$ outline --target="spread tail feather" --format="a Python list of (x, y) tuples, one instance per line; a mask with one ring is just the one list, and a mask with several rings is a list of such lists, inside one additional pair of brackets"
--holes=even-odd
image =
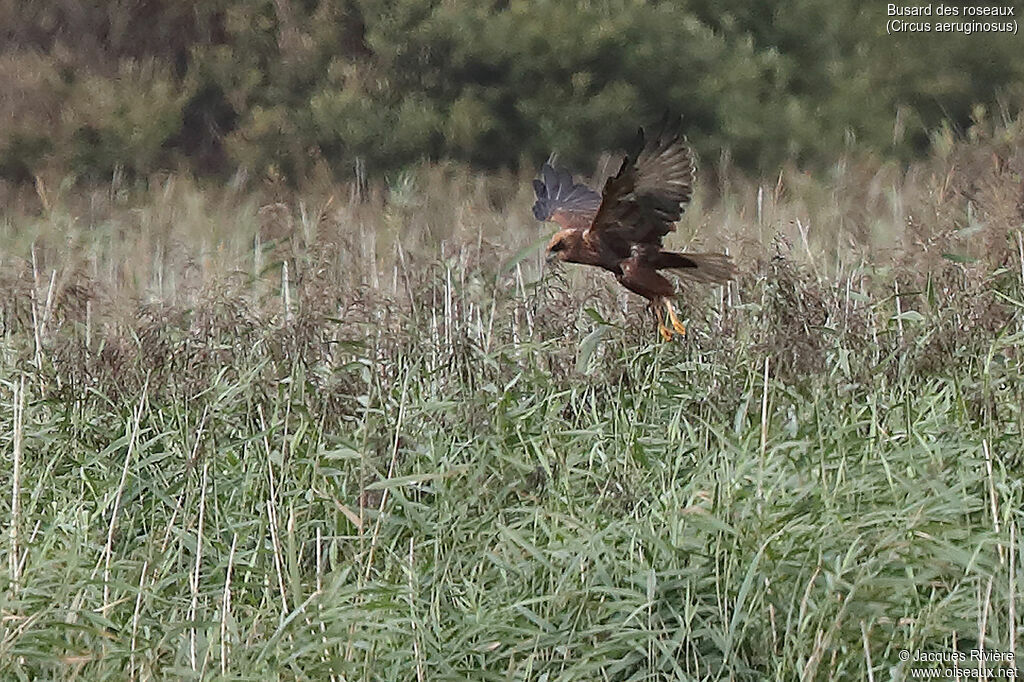
[(657, 269), (671, 269), (681, 276), (694, 281), (706, 283), (718, 283), (723, 284), (733, 279), (735, 275), (735, 269), (731, 257), (722, 253), (679, 253), (663, 251), (658, 254), (654, 262)]

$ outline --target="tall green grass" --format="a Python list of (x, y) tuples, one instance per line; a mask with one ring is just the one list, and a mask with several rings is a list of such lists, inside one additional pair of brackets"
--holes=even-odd
[(1021, 552), (1024, 290), (1017, 194), (1024, 162), (1008, 127), (905, 171), (865, 160), (838, 164), (832, 177), (813, 178), (788, 170), (771, 182), (707, 186), (672, 243), (731, 248), (743, 273), (727, 290), (687, 289), (682, 295), (690, 331), (682, 343), (658, 343), (649, 311), (596, 272), (544, 269), (524, 183), (472, 178), (452, 168), (424, 169), (360, 204), (335, 187), (258, 197), (195, 187), (179, 177), (153, 182), (148, 192), (111, 187), (90, 194), (45, 186), (4, 218), (0, 408), (4, 525), (0, 602), (0, 671), (9, 679), (609, 679), (905, 679), (914, 664), (900, 661), (899, 650), (1015, 649), (1020, 628)]

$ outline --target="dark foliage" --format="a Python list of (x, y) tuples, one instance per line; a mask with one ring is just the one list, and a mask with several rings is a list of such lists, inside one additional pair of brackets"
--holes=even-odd
[(885, 5), (836, 5), (825, 0), (794, 0), (768, 5), (746, 2), (510, 2), (489, 4), (411, 0), (289, 0), (83, 3), (79, 0), (0, 1), (0, 114), (9, 122), (0, 133), (0, 177), (20, 183), (47, 169), (103, 178), (116, 171), (144, 177), (158, 170), (184, 166), (199, 174), (227, 176), (238, 169), (295, 182), (322, 171), (334, 176), (383, 173), (423, 159), (456, 159), (483, 168), (533, 166), (554, 150), (567, 165), (589, 170), (598, 151), (625, 147), (638, 124), (669, 110), (682, 114), (697, 151), (716, 159), (724, 148), (741, 168), (771, 169), (787, 158), (813, 164), (830, 158), (854, 137), (874, 149), (905, 158), (922, 150), (941, 121), (965, 128), (975, 105), (1013, 101), (1024, 71), (1015, 37), (997, 34), (885, 35)]

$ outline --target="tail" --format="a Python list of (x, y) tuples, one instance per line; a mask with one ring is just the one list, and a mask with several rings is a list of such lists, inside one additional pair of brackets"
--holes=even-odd
[(654, 260), (655, 269), (674, 269), (678, 275), (697, 282), (723, 284), (733, 279), (736, 272), (731, 257), (722, 253), (678, 253), (661, 251)]

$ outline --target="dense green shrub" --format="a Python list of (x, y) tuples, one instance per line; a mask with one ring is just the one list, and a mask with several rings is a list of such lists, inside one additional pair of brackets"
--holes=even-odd
[(424, 159), (452, 158), (484, 168), (531, 166), (554, 150), (567, 162), (587, 169), (599, 150), (627, 146), (638, 124), (669, 110), (683, 114), (697, 150), (714, 159), (725, 149), (741, 167), (764, 170), (790, 158), (809, 165), (828, 159), (851, 140), (904, 159), (926, 147), (929, 132), (945, 121), (966, 127), (974, 104), (1013, 98), (1024, 71), (1014, 35), (885, 35), (885, 6), (837, 5), (826, 0), (645, 2), (637, 0), (574, 1), (250, 0), (86, 4), (76, 0), (43, 0), (29, 4), (0, 0), (2, 51), (0, 114), (13, 123), (0, 130), (0, 176), (22, 182), (46, 166), (101, 178), (116, 168), (142, 176), (162, 167), (184, 165), (201, 174), (227, 174), (238, 168), (300, 180), (320, 163), (344, 177), (361, 161), (373, 175)]

